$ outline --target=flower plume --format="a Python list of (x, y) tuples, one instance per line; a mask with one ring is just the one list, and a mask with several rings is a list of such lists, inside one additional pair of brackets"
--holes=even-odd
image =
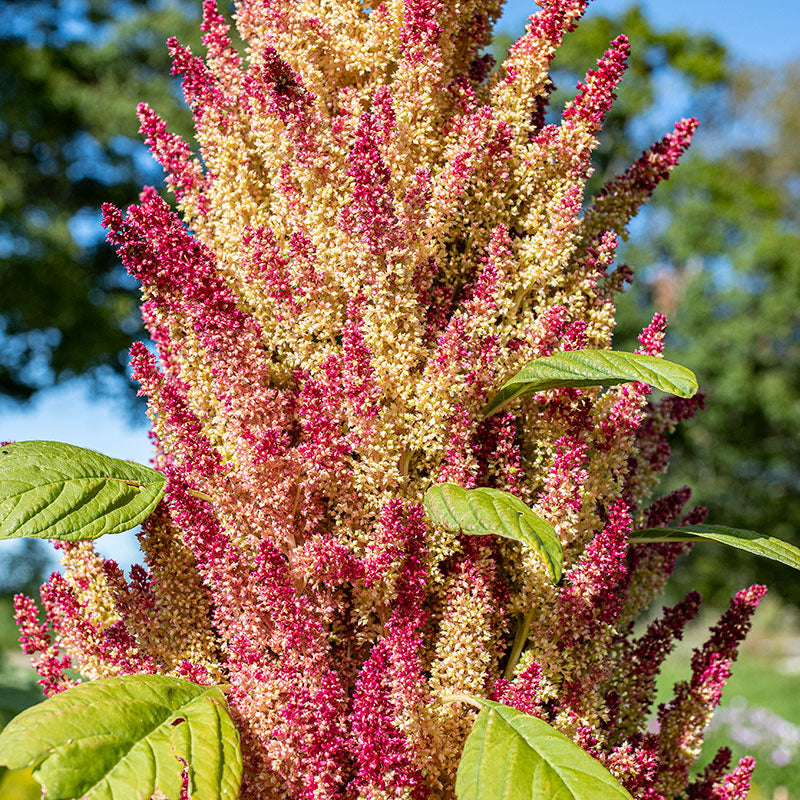
[[(650, 498), (668, 456), (665, 435), (699, 404), (650, 403), (646, 385), (554, 390), (525, 396), (487, 421), (480, 410), (501, 384), (533, 358), (566, 350), (610, 347), (616, 296), (632, 278), (628, 266), (614, 266), (615, 250), (628, 222), (687, 147), (696, 123), (686, 119), (589, 203), (583, 192), (602, 125), (624, 72), (629, 46), (624, 35), (615, 39), (581, 83), (559, 122), (545, 123), (550, 60), (587, 8), (584, 0), (545, 0), (497, 72), (482, 54), (501, 8), (494, 0), (403, 0), (366, 9), (358, 2), (296, 4), (240, 0), (236, 21), (247, 51), (239, 55), (214, 0), (203, 3), (204, 59), (173, 38), (168, 45), (195, 119), (197, 154), (145, 103), (139, 107), (142, 134), (165, 171), (178, 212), (149, 187), (126, 212), (106, 205), (104, 223), (126, 269), (142, 284), (142, 311), (156, 351), (140, 343), (131, 349), (131, 369), (148, 403), (156, 465), (167, 477), (167, 497), (139, 535), (146, 562), (127, 578), (85, 544), (64, 547), (65, 575), (52, 577), (43, 594), (51, 637), (29, 600), (17, 599), (22, 637), (50, 694), (71, 685), (65, 671), (74, 664), (89, 678), (143, 671), (230, 684), (228, 699), (243, 739), (243, 800), (369, 800), (449, 798), (472, 712), (440, 701), (455, 692), (491, 696), (551, 722), (608, 765), (638, 799), (672, 800), (686, 792), (688, 772), (761, 588), (742, 593), (693, 662), (693, 677), (660, 712), (661, 734), (647, 732), (656, 668), (698, 608), (693, 594), (634, 639), (631, 621), (658, 594), (682, 547), (629, 544), (632, 530), (678, 516), (689, 494)], [(433, 526), (424, 516), (421, 499), (431, 485), (445, 480), (511, 491), (551, 522), (564, 546), (566, 581), (553, 587), (535, 553), (512, 541), (463, 537)], [(694, 795), (744, 797), (750, 763), (712, 766)], [(640, 337), (644, 354), (660, 356), (667, 322), (658, 314)], [(516, 637), (519, 663), (508, 661)]]

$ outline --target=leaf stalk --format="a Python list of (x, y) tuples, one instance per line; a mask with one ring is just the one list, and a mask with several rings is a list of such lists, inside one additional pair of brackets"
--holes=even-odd
[(510, 655), (504, 671), (504, 680), (511, 680), (515, 669), (518, 663), (525, 645), (527, 641), (534, 612), (532, 607), (524, 616), (518, 626)]

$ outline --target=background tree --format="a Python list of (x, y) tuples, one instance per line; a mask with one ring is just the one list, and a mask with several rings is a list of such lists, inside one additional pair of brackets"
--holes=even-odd
[(190, 43), (198, 37), (199, 4), (185, 0), (117, 2), (113, 0), (95, 0), (79, 5), (62, 0), (7, 0), (0, 10), (0, 330), (0, 392), (24, 400), (41, 387), (86, 373), (117, 392), (124, 387), (129, 342), (142, 334), (135, 291), (102, 234), (99, 224), (99, 204), (111, 199), (124, 205), (134, 200), (142, 183), (158, 181), (161, 174), (139, 143), (135, 108), (144, 96), (185, 136), (191, 132), (189, 117), (169, 76), (169, 60), (164, 41), (174, 33)]
[[(711, 519), (731, 518), (733, 523), (798, 542), (800, 538), (800, 232), (792, 188), (800, 175), (796, 150), (790, 137), (800, 121), (797, 89), (800, 72), (796, 66), (781, 75), (762, 75), (756, 85), (749, 70), (733, 72), (728, 96), (732, 116), (748, 135), (736, 138), (715, 157), (712, 142), (726, 142), (722, 123), (712, 120), (703, 146), (687, 163), (687, 174), (677, 174), (661, 195), (659, 207), (669, 210), (669, 223), (646, 243), (637, 243), (632, 259), (653, 265), (649, 280), (630, 301), (674, 306), (674, 354), (696, 366), (709, 396), (709, 408), (700, 421), (681, 432), (675, 446), (677, 471), (669, 477), (696, 487), (695, 498), (709, 507)], [(726, 560), (722, 570), (716, 553), (697, 553), (688, 564), (691, 573), (701, 578), (707, 592), (723, 592), (733, 580), (764, 579), (767, 571), (742, 559)], [(780, 584), (785, 597), (800, 605), (800, 588), (787, 569), (782, 571)], [(746, 120), (767, 120), (762, 131)], [(754, 107), (761, 102), (766, 104), (763, 115)]]

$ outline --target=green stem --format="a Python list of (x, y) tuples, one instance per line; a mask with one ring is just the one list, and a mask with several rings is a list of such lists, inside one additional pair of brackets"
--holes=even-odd
[(400, 458), (399, 469), (400, 474), (403, 478), (407, 478), (408, 474), (411, 457), (411, 448), (404, 448)]
[(213, 503), (213, 498), (207, 494), (193, 489), (187, 489), (188, 493), (192, 496), (205, 501)]
[(530, 609), (524, 616), (518, 627), (512, 648), (504, 673), (505, 680), (511, 680), (515, 669), (518, 663), (524, 647), (527, 640), (533, 616), (534, 610)]

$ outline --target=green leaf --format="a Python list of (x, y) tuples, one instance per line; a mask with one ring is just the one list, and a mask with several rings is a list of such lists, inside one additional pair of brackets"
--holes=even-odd
[(0, 539), (23, 537), (51, 538), (69, 541), (97, 538), (101, 535), (126, 531), (136, 526), (151, 514), (164, 494), (165, 476), (145, 466), (108, 457), (94, 451), (63, 443), (40, 441), (29, 441), (0, 446)]
[(199, 800), (234, 800), (238, 797), (242, 768), (239, 738), (221, 688), (201, 686), (179, 678), (156, 675), (134, 675), (90, 681), (64, 691), (18, 715), (0, 734), (0, 763), (14, 769), (33, 766), (33, 775), (42, 785), (49, 800), (146, 800), (158, 790), (171, 800), (179, 800), (184, 764), (188, 766), (191, 795)]
[(516, 497), (506, 492), (489, 488), (465, 489), (453, 483), (445, 483), (428, 488), (424, 500), (425, 507), (431, 522), (448, 530), (473, 535), (497, 535), (520, 542), (532, 548), (541, 558), (554, 582), (560, 581), (562, 572), (563, 547), (553, 527)]
[(482, 708), (466, 741), (458, 769), (456, 783), (456, 800), (581, 800), (631, 800), (631, 796), (602, 765), (563, 734), (540, 719), (495, 702), (475, 697), (469, 700)]
[(8, 770), (0, 767), (0, 797), (4, 800), (42, 800), (41, 787), (33, 778), (29, 770)]
[(682, 397), (691, 397), (697, 392), (698, 386), (694, 373), (684, 367), (664, 359), (646, 355), (605, 350), (587, 350), (562, 352), (536, 359), (528, 364), (501, 387), (484, 409), (484, 416), (489, 417), (496, 413), (514, 399), (525, 394), (553, 389), (571, 387), (610, 386), (633, 381), (642, 382), (661, 390)]
[(682, 542), (692, 542), (707, 540), (724, 544), (771, 560), (780, 562), (800, 571), (800, 549), (784, 541), (749, 530), (715, 525), (694, 525), (677, 528), (656, 528), (637, 531), (631, 534), (630, 541), (636, 544)]

